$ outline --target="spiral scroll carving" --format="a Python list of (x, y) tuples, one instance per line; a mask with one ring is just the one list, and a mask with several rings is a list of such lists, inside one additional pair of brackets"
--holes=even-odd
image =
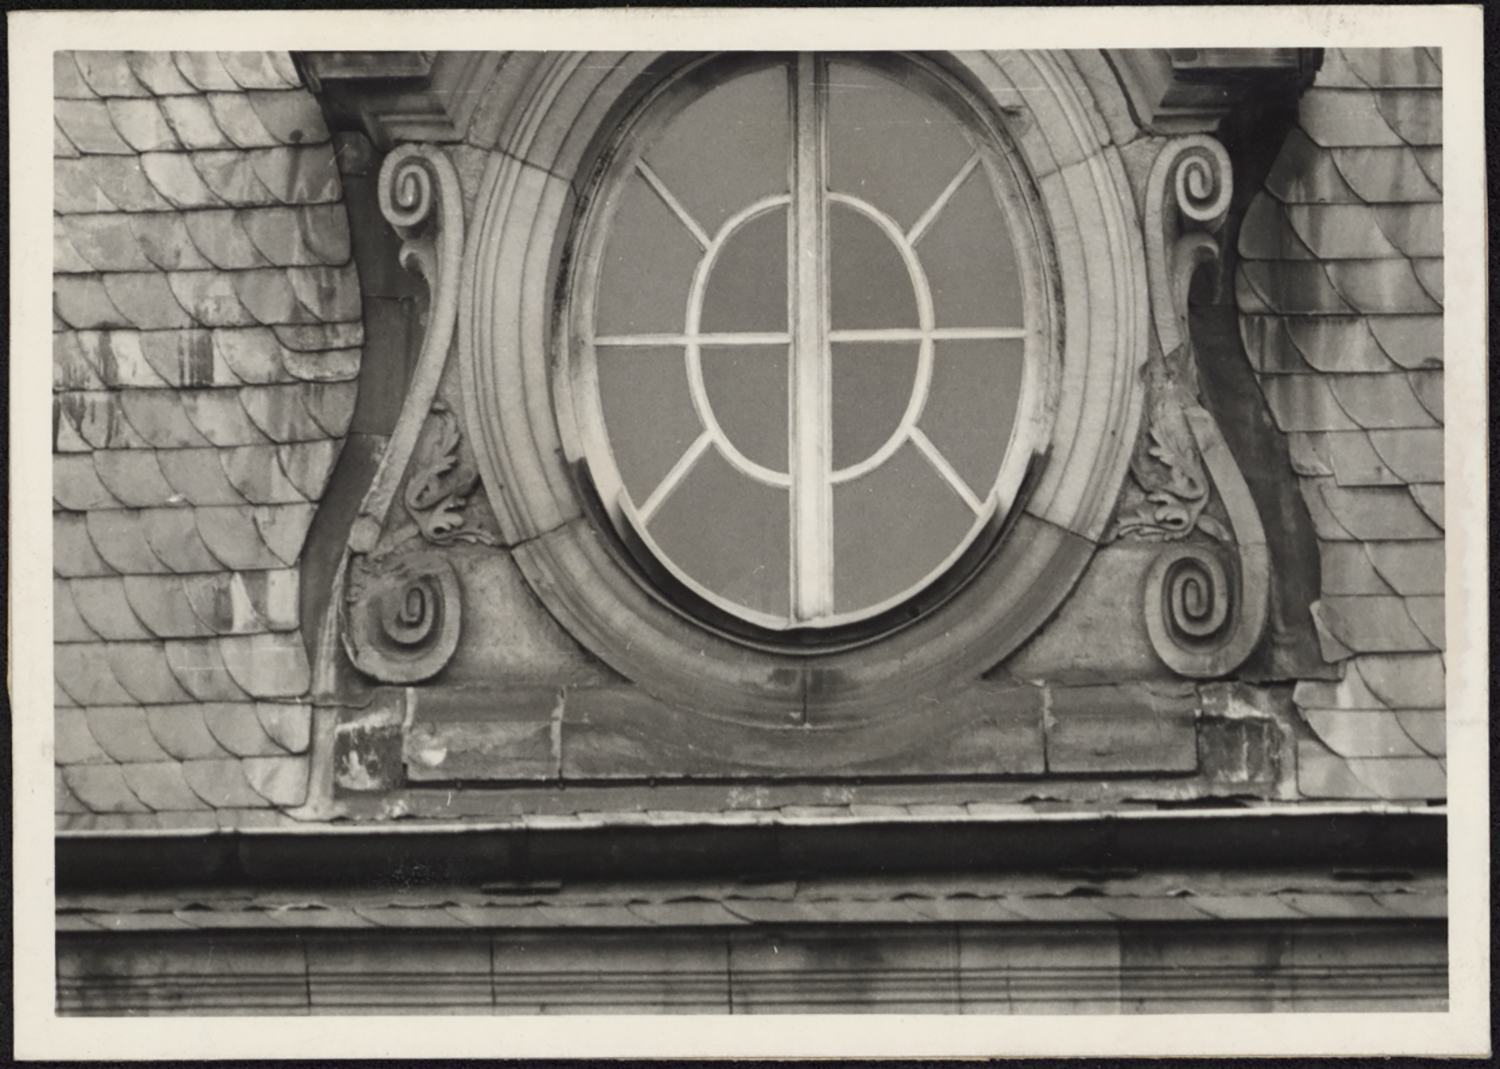
[(429, 170), (430, 165), (414, 146), (402, 146), (391, 153), (382, 169), (382, 180), (379, 184), (379, 202), (382, 213), (389, 223), (398, 228), (415, 228), (430, 216), (436, 203), (433, 194), (433, 178)]
[(1198, 546), (1182, 546), (1159, 557), (1148, 575), (1148, 588), (1157, 591), (1160, 599), (1160, 612), (1148, 615), (1148, 625), (1161, 629), (1170, 646), (1188, 649), (1212, 644), (1225, 633), (1230, 621), (1232, 589), (1225, 566), (1213, 551)]
[(1210, 225), (1222, 218), (1228, 209), (1232, 192), (1231, 165), (1227, 152), (1219, 142), (1207, 137), (1185, 138), (1172, 154), (1173, 182), (1177, 206), (1181, 214), (1194, 221)]
[(350, 658), (359, 670), (381, 682), (412, 683), (430, 678), (445, 666), (456, 649), (460, 633), (461, 594), (457, 578), (450, 564), (434, 554), (421, 554), (374, 562), (361, 558), (352, 563), (347, 597), (344, 643)]

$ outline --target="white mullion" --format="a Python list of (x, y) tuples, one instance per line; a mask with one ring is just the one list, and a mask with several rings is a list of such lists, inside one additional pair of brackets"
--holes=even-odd
[(597, 336), (589, 340), (595, 346), (611, 347), (632, 346), (737, 345), (785, 345), (790, 343), (791, 335), (785, 332), (717, 332), (719, 333), (680, 334), (670, 333)]
[(823, 136), (815, 56), (801, 52), (794, 75), (795, 98), (794, 233), (793, 249), (795, 290), (791, 370), (792, 418), (790, 429), (793, 617), (805, 622), (832, 614), (832, 501), (829, 376), (826, 294), (826, 207), (823, 186)]
[(891, 342), (902, 341), (1019, 339), (1027, 337), (1028, 331), (1023, 327), (935, 327), (930, 329), (912, 328), (880, 328), (831, 330), (829, 334), (830, 341), (847, 342)]
[(977, 517), (982, 511), (985, 505), (973, 492), (962, 477), (919, 427), (913, 426), (909, 432), (910, 438), (933, 466), (941, 477), (956, 491)]
[(660, 177), (642, 160), (638, 160), (635, 167), (666, 205), (679, 219), (691, 233), (702, 249), (707, 250), (712, 240), (676, 197), (671, 192)]
[(907, 233), (906, 238), (908, 244), (913, 245), (917, 243), (951, 198), (973, 171), (981, 158), (977, 152), (972, 155), (955, 176)]
[(654, 513), (679, 484), (700, 457), (713, 442), (712, 434), (705, 429), (673, 466), (653, 491), (646, 501), (638, 510), (639, 519), (643, 526), (648, 523)]

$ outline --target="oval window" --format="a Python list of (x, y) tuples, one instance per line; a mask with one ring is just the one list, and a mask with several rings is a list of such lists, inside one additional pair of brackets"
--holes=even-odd
[(1013, 504), (1032, 450), (1013, 447), (1037, 389), (1031, 371), (1041, 312), (1027, 296), (1032, 253), (1017, 242), (1017, 186), (993, 129), (956, 85), (913, 60), (806, 55), (700, 65), (657, 91), (622, 136), (587, 218), (571, 315), (575, 352), (573, 380), (589, 476), (615, 530), (643, 570), (684, 595), (677, 600), (769, 631), (825, 630), (868, 621), (952, 583), (975, 565)]

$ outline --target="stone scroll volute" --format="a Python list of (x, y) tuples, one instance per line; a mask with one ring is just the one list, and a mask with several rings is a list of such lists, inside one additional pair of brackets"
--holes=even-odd
[(1153, 649), (1167, 666), (1184, 677), (1210, 678), (1229, 674), (1249, 656), (1264, 631), (1268, 600), (1269, 554), (1263, 527), (1252, 496), (1212, 414), (1202, 403), (1188, 318), (1188, 293), (1197, 269), (1220, 258), (1219, 232), (1230, 202), (1232, 175), (1227, 151), (1211, 137), (1196, 134), (1166, 142), (1148, 177), (1145, 232), (1153, 318), (1159, 349), (1148, 368), (1149, 397), (1146, 428), (1131, 465), (1131, 479), (1110, 537), (1162, 542), (1162, 547), (1144, 582), (1142, 610)]

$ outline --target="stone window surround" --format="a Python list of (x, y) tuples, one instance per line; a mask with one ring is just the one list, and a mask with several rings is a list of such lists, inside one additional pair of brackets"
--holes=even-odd
[(568, 253), (576, 203), (609, 136), (670, 57), (554, 55), (537, 65), (516, 89), (480, 186), (461, 271), (457, 334), (471, 440), (505, 538), (537, 595), (573, 635), (618, 671), (658, 694), (695, 708), (780, 718), (815, 692), (846, 716), (866, 719), (953, 681), (972, 678), (1019, 646), (1063, 600), (1086, 565), (1114, 505), (1141, 419), (1149, 313), (1141, 229), (1123, 162), (1105, 130), (1101, 104), (1057, 53), (952, 54), (938, 61), (1008, 132), (1033, 190), (1038, 243), (1051, 254), (1047, 296), (1057, 341), (1047, 368), (1045, 454), (1024, 505), (980, 574), (924, 619), (868, 646), (810, 656), (762, 652), (708, 631), (652, 597), (603, 534), (575, 468), (582, 455), (565, 391), (554, 382), (560, 302), (552, 288)]

